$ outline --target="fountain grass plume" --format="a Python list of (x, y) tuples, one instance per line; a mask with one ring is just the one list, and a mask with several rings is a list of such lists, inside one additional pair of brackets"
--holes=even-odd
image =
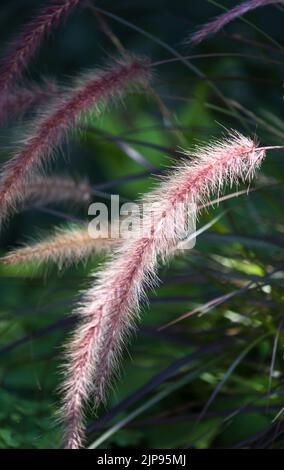
[(54, 203), (58, 204), (61, 203), (68, 203), (71, 205), (81, 205), (86, 206), (91, 202), (92, 194), (92, 188), (87, 178), (80, 179), (76, 179), (66, 176), (50, 175), (52, 176), (38, 175), (24, 187), (22, 201), (25, 206), (30, 204), (43, 205)]
[(21, 118), (30, 110), (36, 107), (41, 107), (59, 93), (58, 87), (55, 81), (50, 80), (43, 82), (43, 85), (31, 84), (25, 87), (15, 87), (12, 91), (8, 92), (0, 97), (0, 125), (4, 124), (8, 121)]
[(41, 240), (20, 248), (13, 250), (1, 259), (2, 263), (8, 265), (16, 265), (30, 262), (38, 266), (49, 263), (56, 264), (59, 270), (68, 267), (81, 261), (85, 261), (92, 256), (96, 254), (105, 253), (109, 251), (113, 248), (115, 241), (110, 238), (94, 238), (90, 236), (87, 224), (77, 225), (74, 224), (67, 227), (60, 227), (55, 230), (53, 234), (46, 237)]
[(199, 44), (210, 35), (216, 34), (220, 30), (229, 23), (245, 14), (246, 13), (257, 8), (266, 6), (275, 3), (284, 3), (280, 0), (249, 0), (237, 5), (231, 9), (222, 14), (218, 16), (214, 19), (203, 25), (200, 29), (190, 36), (186, 42), (192, 44)]
[(45, 36), (47, 35), (63, 21), (67, 16), (80, 2), (80, 0), (51, 0), (47, 6), (43, 7), (33, 19), (24, 26), (22, 30), (15, 38), (9, 46), (5, 55), (0, 64), (0, 97), (9, 90), (11, 90), (24, 71), (32, 57), (33, 57), (40, 46)]
[[(124, 343), (139, 317), (139, 308), (141, 301), (146, 295), (147, 290), (155, 285), (157, 281), (158, 260), (166, 261), (181, 241), (180, 227), (184, 222), (184, 210), (194, 205), (199, 208), (206, 204), (212, 194), (219, 194), (227, 183), (231, 185), (240, 181), (250, 181), (265, 156), (265, 149), (259, 149), (254, 141), (236, 132), (230, 132), (224, 139), (213, 141), (207, 145), (199, 147), (190, 152), (191, 160), (186, 158), (161, 181), (160, 185), (143, 199), (143, 204), (151, 204), (151, 213), (144, 216), (143, 225), (147, 230), (141, 234), (137, 223), (131, 237), (124, 239), (111, 258), (95, 276), (94, 284), (83, 295), (80, 304), (74, 312), (80, 319), (77, 327), (66, 349), (65, 381), (62, 387), (62, 417), (65, 428), (65, 448), (74, 449), (81, 447), (84, 441), (84, 406), (93, 395), (97, 404), (104, 400), (106, 389), (112, 381)], [(183, 209), (179, 210), (180, 204)]]
[(133, 58), (128, 61), (117, 61), (108, 68), (101, 71), (93, 71), (81, 76), (67, 92), (53, 101), (43, 112), (41, 117), (37, 117), (30, 125), (30, 130), (24, 138), (21, 144), (10, 160), (2, 168), (0, 180), (0, 224), (4, 221), (7, 215), (14, 210), (24, 194), (24, 187), (28, 182), (34, 171), (39, 169), (44, 163), (48, 163), (54, 155), (54, 151), (63, 141), (67, 134), (79, 124), (81, 119), (92, 110), (100, 111), (101, 106), (114, 99), (118, 98), (131, 86), (144, 83), (150, 77), (150, 62), (146, 59)]

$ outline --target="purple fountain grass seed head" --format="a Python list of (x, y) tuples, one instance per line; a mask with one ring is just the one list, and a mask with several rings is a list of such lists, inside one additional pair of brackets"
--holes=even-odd
[(0, 125), (10, 120), (22, 118), (25, 114), (33, 108), (42, 106), (49, 101), (59, 93), (59, 89), (55, 81), (49, 80), (45, 80), (44, 84), (41, 86), (34, 84), (24, 87), (15, 87), (13, 91), (9, 91), (0, 96)]
[(70, 227), (60, 227), (55, 230), (53, 235), (49, 235), (44, 239), (12, 251), (1, 259), (2, 263), (9, 265), (19, 264), (27, 262), (32, 262), (39, 266), (48, 263), (55, 263), (60, 271), (69, 266), (86, 260), (95, 254), (106, 253), (112, 249), (118, 241), (107, 238), (99, 238), (95, 239), (90, 237), (87, 224), (77, 225), (72, 224)]
[(280, 0), (249, 0), (236, 6), (230, 10), (216, 17), (216, 18), (202, 26), (199, 30), (190, 36), (186, 42), (193, 44), (198, 44), (204, 40), (208, 36), (216, 33), (221, 30), (224, 26), (248, 12), (257, 8), (269, 5), (275, 3), (284, 3)]
[[(225, 185), (240, 181), (250, 181), (265, 155), (265, 149), (258, 150), (256, 143), (236, 132), (230, 132), (226, 138), (212, 142), (205, 146), (194, 149), (190, 154), (194, 160), (184, 159), (161, 183), (156, 189), (143, 199), (144, 203), (155, 203), (155, 220), (158, 221), (148, 236), (138, 233), (136, 237), (124, 239), (115, 251), (112, 257), (95, 276), (96, 280), (93, 286), (84, 293), (80, 304), (75, 312), (81, 319), (66, 349), (65, 381), (62, 387), (63, 395), (62, 418), (65, 425), (65, 448), (75, 449), (83, 445), (84, 438), (84, 421), (83, 406), (94, 392), (96, 404), (104, 399), (106, 390), (112, 379), (125, 340), (134, 326), (138, 316), (141, 299), (146, 296), (146, 291), (157, 283), (158, 259), (167, 260), (172, 254), (174, 246), (178, 247), (180, 240), (173, 224), (171, 214), (176, 205), (182, 201), (185, 205), (195, 202), (201, 209), (212, 193), (219, 193)], [(146, 224), (151, 224), (151, 220), (146, 220)]]
[(81, 0), (51, 0), (48, 6), (42, 8), (36, 17), (26, 24), (21, 32), (16, 37), (9, 46), (6, 54), (0, 64), (0, 97), (5, 93), (12, 88), (16, 81), (22, 74), (29, 62), (40, 46), (44, 37), (52, 31), (67, 16), (69, 12), (79, 4)]
[(100, 107), (115, 98), (119, 98), (128, 87), (144, 83), (150, 78), (150, 62), (146, 59), (133, 59), (127, 62), (119, 61), (103, 71), (91, 72), (77, 80), (74, 87), (53, 101), (51, 105), (46, 108), (41, 117), (37, 117), (31, 124), (31, 129), (14, 155), (3, 167), (0, 182), (0, 223), (4, 220), (9, 212), (15, 210), (18, 202), (23, 196), (24, 192), (23, 188), (32, 173), (53, 157), (54, 151), (62, 142), (70, 130), (79, 124), (81, 118), (94, 109), (98, 111)]
[(59, 176), (55, 175), (49, 176), (39, 176), (34, 177), (23, 189), (23, 194), (22, 201), (24, 205), (29, 204), (41, 204), (46, 205), (52, 203), (65, 203), (67, 202), (71, 205), (77, 205), (79, 204), (85, 206), (91, 202), (92, 194), (92, 188), (87, 178), (80, 179), (74, 179), (68, 176)]

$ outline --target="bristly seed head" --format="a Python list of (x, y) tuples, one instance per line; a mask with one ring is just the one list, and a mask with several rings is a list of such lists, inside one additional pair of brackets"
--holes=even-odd
[(100, 107), (115, 98), (119, 98), (130, 86), (142, 84), (150, 78), (149, 60), (134, 58), (126, 62), (119, 61), (105, 70), (90, 73), (76, 81), (75, 86), (63, 95), (54, 100), (51, 106), (47, 107), (41, 118), (37, 117), (31, 124), (31, 130), (24, 140), (19, 149), (3, 168), (0, 181), (0, 223), (4, 220), (8, 213), (16, 209), (16, 205), (23, 195), (23, 188), (34, 171), (43, 164), (48, 163), (54, 154), (54, 150), (61, 144), (64, 138), (70, 130), (79, 124), (81, 118), (93, 109), (99, 111)]
[(7, 53), (2, 60), (0, 64), (0, 97), (14, 87), (16, 80), (20, 77), (39, 47), (44, 37), (52, 31), (52, 29), (59, 25), (62, 20), (68, 15), (70, 11), (80, 3), (80, 0), (51, 0), (49, 5), (42, 8), (36, 17), (26, 24), (23, 29), (13, 41), (8, 49)]
[(244, 2), (237, 5), (231, 9), (224, 13), (216, 17), (216, 18), (202, 26), (200, 30), (199, 30), (189, 37), (189, 38), (186, 42), (190, 44), (198, 44), (202, 42), (206, 37), (210, 35), (215, 34), (219, 31), (226, 25), (235, 19), (254, 9), (265, 6), (275, 3), (282, 3), (281, 0), (248, 0)]
[(62, 387), (63, 393), (62, 419), (65, 425), (65, 448), (74, 449), (82, 446), (84, 438), (84, 405), (94, 392), (96, 404), (104, 399), (106, 389), (112, 381), (113, 373), (117, 366), (124, 342), (133, 328), (138, 317), (140, 301), (146, 296), (146, 290), (157, 284), (158, 259), (167, 260), (180, 242), (179, 233), (172, 222), (172, 213), (181, 201), (186, 206), (194, 201), (201, 210), (212, 193), (219, 193), (227, 183), (232, 184), (240, 181), (250, 181), (265, 155), (265, 149), (259, 149), (254, 141), (232, 130), (224, 139), (213, 141), (207, 145), (195, 148), (190, 154), (193, 160), (186, 158), (167, 176), (161, 179), (160, 185), (143, 199), (143, 204), (153, 203), (155, 225), (152, 226), (152, 214), (142, 222), (152, 227), (147, 236), (138, 231), (131, 239), (125, 238), (114, 252), (113, 256), (95, 276), (96, 280), (93, 286), (84, 293), (81, 303), (74, 313), (81, 319), (67, 347), (65, 373), (65, 380)]

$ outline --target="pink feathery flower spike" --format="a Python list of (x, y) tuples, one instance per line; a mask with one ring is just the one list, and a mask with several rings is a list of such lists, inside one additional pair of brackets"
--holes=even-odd
[(283, 3), (283, 0), (249, 0), (236, 6), (230, 10), (218, 16), (214, 19), (206, 24), (189, 38), (188, 42), (191, 43), (197, 44), (201, 42), (208, 36), (216, 33), (226, 25), (237, 18), (254, 9), (275, 3)]
[(86, 178), (80, 180), (76, 180), (67, 176), (48, 176), (44, 175), (42, 176), (36, 176), (28, 185), (23, 188), (23, 192), (22, 201), (24, 205), (48, 205), (54, 203), (58, 204), (61, 203), (69, 203), (69, 205), (76, 205), (80, 204), (87, 207), (90, 204), (92, 196), (92, 188), (89, 182)]
[(36, 52), (45, 36), (52, 31), (52, 29), (58, 26), (63, 19), (67, 16), (69, 12), (79, 4), (81, 0), (51, 0), (49, 5), (40, 10), (37, 16), (24, 26), (24, 28), (9, 46), (6, 56), (2, 60), (0, 66), (0, 96), (14, 85), (15, 81), (20, 77), (30, 60)]
[(83, 408), (93, 393), (97, 404), (104, 399), (105, 391), (111, 380), (117, 365), (124, 341), (133, 328), (138, 317), (139, 305), (145, 294), (146, 289), (155, 285), (157, 281), (158, 260), (167, 260), (185, 237), (182, 229), (190, 220), (206, 203), (212, 193), (219, 193), (225, 185), (240, 181), (250, 181), (265, 156), (265, 149), (257, 147), (256, 143), (236, 132), (230, 132), (227, 137), (190, 152), (191, 160), (186, 158), (162, 180), (160, 186), (143, 199), (142, 206), (150, 207), (150, 211), (143, 214), (143, 231), (140, 224), (134, 223), (130, 238), (124, 237), (111, 258), (96, 275), (95, 285), (86, 291), (76, 312), (80, 320), (66, 351), (65, 381), (62, 388), (63, 394), (62, 419), (65, 425), (65, 448), (76, 449), (83, 445), (84, 437), (84, 417)]
[(70, 91), (59, 97), (43, 112), (42, 117), (37, 117), (31, 124), (31, 129), (19, 149), (9, 161), (3, 167), (0, 180), (0, 223), (4, 220), (8, 213), (15, 209), (16, 204), (24, 195), (24, 188), (32, 172), (43, 163), (48, 162), (54, 153), (54, 149), (60, 145), (67, 133), (78, 124), (81, 118), (93, 109), (99, 110), (101, 106), (112, 98), (120, 97), (128, 86), (143, 83), (150, 77), (149, 60), (139, 60), (134, 58), (127, 62), (118, 62), (104, 71), (92, 72), (80, 78)]
[(23, 247), (15, 249), (0, 259), (3, 264), (10, 265), (31, 262), (38, 266), (49, 263), (53, 263), (57, 265), (59, 270), (68, 267), (81, 261), (85, 261), (96, 254), (106, 253), (112, 249), (117, 241), (110, 238), (92, 238), (89, 233), (87, 223), (80, 225), (72, 225), (68, 227), (60, 227), (55, 230), (53, 234), (48, 236), (44, 239)]

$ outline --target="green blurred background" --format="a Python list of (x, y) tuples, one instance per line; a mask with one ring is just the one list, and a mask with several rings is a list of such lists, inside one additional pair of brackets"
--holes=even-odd
[[(107, 407), (101, 407), (96, 420), (91, 408), (88, 417), (88, 443), (105, 448), (213, 448), (218, 447), (282, 448), (284, 425), (281, 410), (284, 405), (283, 370), (283, 247), (284, 233), (283, 200), (283, 151), (268, 153), (256, 185), (263, 187), (247, 196), (230, 199), (204, 214), (198, 222), (199, 228), (222, 212), (228, 210), (212, 228), (199, 237), (193, 250), (178, 257), (160, 270), (161, 284), (150, 296), (150, 305), (143, 308), (139, 328), (122, 361), (121, 377), (110, 394)], [(260, 9), (229, 25), (220, 33), (194, 48), (184, 45), (184, 38), (201, 24), (223, 11), (217, 5), (207, 1), (120, 1), (92, 2), (147, 31), (184, 55), (192, 56), (190, 60), (206, 77), (201, 79), (182, 63), (174, 62), (155, 67), (152, 86), (170, 113), (171, 120), (160, 110), (156, 99), (141, 90), (106, 108), (99, 117), (93, 114), (86, 126), (76, 131), (47, 170), (48, 174), (68, 174), (76, 178), (87, 176), (94, 188), (107, 194), (93, 200), (106, 201), (110, 192), (134, 200), (154, 185), (150, 175), (170, 164), (177, 148), (189, 148), (196, 143), (221, 134), (224, 126), (258, 137), (264, 145), (283, 145), (283, 77), (284, 67), (283, 8), (275, 6)], [(80, 290), (89, 284), (88, 274), (103, 258), (95, 258), (86, 263), (59, 273), (53, 266), (40, 270), (31, 266), (7, 267), (0, 264), (0, 448), (59, 448), (62, 432), (55, 416), (59, 398), (56, 390), (60, 382), (59, 366), (62, 361), (62, 347), (75, 321), (69, 314)], [(81, 71), (102, 66), (119, 54), (109, 37), (104, 34), (97, 16), (87, 8), (76, 10), (44, 44), (22, 80), (22, 84), (54, 77), (61, 86), (68, 85)], [(1, 254), (24, 242), (35, 239), (74, 218), (87, 219), (87, 208), (55, 205), (48, 208), (30, 208), (15, 216), (1, 235)], [(0, 8), (0, 55), (13, 36), (44, 1), (2, 1)], [(173, 58), (165, 48), (129, 27), (103, 16), (104, 20), (128, 51), (150, 57), (155, 62)], [(0, 161), (6, 161), (34, 112), (24, 118), (1, 127)], [(196, 314), (160, 331), (161, 326), (194, 309), (199, 309)], [(142, 165), (130, 158), (134, 149), (149, 163)], [(118, 424), (119, 429), (104, 436), (105, 431)], [(232, 7), (236, 2), (224, 1), (224, 7)], [(232, 292), (230, 300), (223, 297)]]

